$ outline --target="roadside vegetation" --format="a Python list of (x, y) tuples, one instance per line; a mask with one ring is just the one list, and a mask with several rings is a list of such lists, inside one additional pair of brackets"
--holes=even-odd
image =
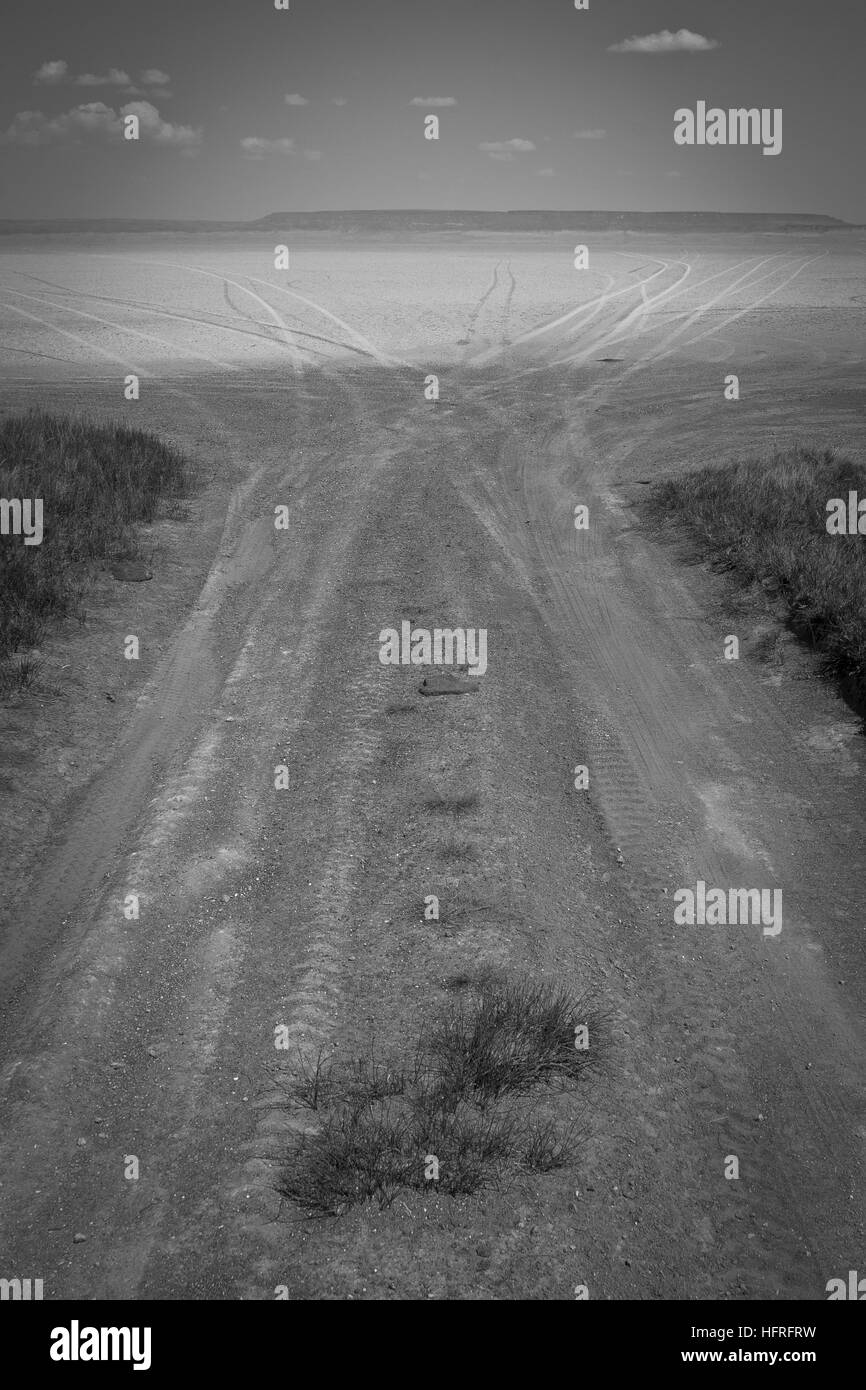
[(69, 616), (83, 618), (82, 598), (96, 570), (113, 561), (140, 559), (135, 526), (153, 521), (165, 499), (182, 495), (189, 487), (188, 465), (180, 453), (149, 433), (112, 424), (100, 424), (83, 417), (56, 416), (39, 410), (0, 420), (0, 498), (42, 500), (43, 532), (41, 544), (25, 545), (23, 535), (0, 535), (0, 690), (26, 686), (33, 679), (33, 661), (26, 656), (16, 663), (14, 653), (38, 646), (50, 624)]
[(650, 517), (665, 524), (685, 522), (704, 557), (745, 585), (759, 583), (766, 593), (783, 601), (791, 629), (820, 653), (825, 673), (842, 681), (846, 693), (862, 706), (866, 701), (866, 536), (831, 534), (827, 532), (828, 501), (842, 498), (847, 506), (849, 491), (866, 500), (866, 468), (833, 452), (797, 447), (766, 460), (750, 459), (719, 468), (707, 468), (663, 481), (653, 487), (646, 504)]
[[(583, 999), (576, 999), (554, 984), (512, 980), (494, 975), (456, 983), (461, 992), (419, 1035), (408, 1062), (391, 1061), (371, 1055), (348, 1062), (322, 1057), (304, 1067), (286, 1103), (305, 1116), (304, 1130), (293, 1143), (278, 1182), (278, 1191), (297, 1205), (317, 1215), (339, 1215), (369, 1198), (388, 1207), (400, 1190), (436, 1191), (450, 1195), (470, 1194), (511, 1172), (546, 1172), (563, 1166), (572, 1158), (579, 1133), (574, 1122), (563, 1125), (549, 1112), (552, 1090), (573, 1090), (604, 1053), (604, 1019)], [(575, 1046), (581, 1027), (587, 1028), (588, 1047)]]

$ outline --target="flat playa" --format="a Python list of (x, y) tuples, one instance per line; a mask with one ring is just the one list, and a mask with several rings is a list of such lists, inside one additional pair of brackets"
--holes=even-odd
[[(244, 236), (64, 235), (1, 239), (3, 378), (112, 376), (115, 363), (135, 362), (155, 377), (223, 370), (306, 367), (408, 361), (422, 366), (431, 360), (472, 367), (519, 358), (584, 365), (608, 342), (627, 362), (645, 365), (680, 356), (693, 364), (785, 358), (840, 367), (859, 361), (865, 301), (862, 272), (866, 237), (858, 233), (694, 235), (680, 241), (644, 233), (466, 235), (360, 238), (293, 231), (289, 270), (274, 270), (274, 249), (283, 233)], [(574, 246), (582, 240), (590, 247), (589, 269), (574, 269)]]
[[(9, 814), (27, 819), (0, 928), (3, 991), (0, 1239), (16, 1269), (40, 1271), (59, 1297), (272, 1298), (279, 1284), (301, 1298), (568, 1298), (584, 1283), (593, 1299), (823, 1298), (827, 1280), (863, 1265), (865, 758), (859, 722), (767, 615), (725, 609), (717, 578), (647, 537), (633, 508), (647, 479), (801, 441), (863, 457), (866, 237), (853, 232), (818, 235), (486, 235), (386, 240), (291, 234), (289, 271), (273, 269), (275, 237), (75, 236), (0, 240), (0, 410), (72, 409), (147, 427), (185, 447), (203, 473), (189, 516), (152, 528), (154, 584), (96, 592), (85, 632), (62, 632), (45, 645), (46, 670), (68, 697), (29, 695), (0, 716)], [(478, 965), (524, 970), (594, 992), (611, 1015), (611, 1058), (586, 1097), (586, 1133), (576, 1165), (462, 1200), (417, 1193), (325, 1223), (287, 1219), (272, 1178), (296, 1118), (283, 1104), (296, 1054), (274, 1053), (274, 1026), (285, 1025), (304, 1057), (324, 1048), (351, 1057), (370, 1033), (403, 1047), (424, 1013)], [(415, 670), (378, 663), (378, 631), (402, 622), (488, 628), (489, 665), (475, 700), (424, 700)], [(673, 926), (672, 893), (698, 881), (783, 888), (786, 923), (780, 937)], [(429, 806), (460, 795), (476, 798), (458, 824)], [(144, 636), (140, 665), (117, 658), (125, 632)], [(118, 906), (133, 887), (145, 906), (132, 931)], [(142, 1180), (123, 1182), (122, 1155), (141, 1157)], [(738, 631), (744, 659), (725, 663), (723, 639)], [(441, 922), (423, 920), (428, 893), (442, 899)], [(291, 791), (274, 794), (273, 767), (285, 763)], [(575, 766), (590, 767), (589, 793), (574, 791)], [(140, 400), (123, 400), (127, 374), (140, 376)], [(274, 531), (274, 506), (289, 507), (289, 531)], [(725, 1180), (727, 1155), (740, 1157), (741, 1181)], [(575, 505), (589, 507), (589, 531), (573, 528)], [(589, 270), (572, 265), (579, 241), (589, 244)], [(724, 400), (727, 375), (739, 376), (740, 400)], [(424, 399), (428, 375), (439, 377), (439, 400)]]

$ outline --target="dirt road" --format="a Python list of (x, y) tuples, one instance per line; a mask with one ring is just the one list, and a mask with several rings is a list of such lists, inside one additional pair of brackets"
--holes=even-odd
[[(482, 266), (450, 355), (420, 368), (339, 317), (328, 331), (358, 349), (312, 368), (289, 329), (282, 372), (195, 377), (159, 397), (168, 429), (233, 482), (224, 513), (213, 486), (199, 543), (212, 556), (199, 594), (163, 651), (130, 687), (128, 714), (95, 778), (77, 795), (14, 908), (0, 948), (3, 989), (0, 1246), (4, 1273), (43, 1278), (47, 1297), (268, 1299), (284, 1284), (294, 1298), (571, 1298), (582, 1283), (592, 1298), (825, 1298), (825, 1283), (863, 1265), (863, 902), (866, 897), (864, 755), (854, 718), (762, 617), (722, 609), (718, 581), (653, 540), (636, 521), (642, 479), (820, 429), (847, 443), (861, 396), (855, 364), (739, 338), (743, 319), (820, 259), (813, 245), (801, 255), (753, 256), (710, 276), (688, 258), (631, 258), (579, 304), (529, 326), (513, 317), (521, 273), (507, 254)], [(488, 964), (588, 988), (611, 1015), (611, 1045), (601, 1074), (579, 1095), (555, 1103), (585, 1131), (575, 1166), (463, 1200), (417, 1194), (329, 1221), (306, 1221), (275, 1196), (274, 1175), (296, 1117), (284, 1104), (297, 1053), (274, 1049), (280, 1024), (303, 1055), (363, 1048), (371, 1033), (397, 1053), (463, 977)], [(381, 665), (378, 633), (407, 619), (416, 627), (486, 627), (489, 663), (473, 699), (424, 699), (418, 668)], [(755, 926), (675, 926), (673, 893), (697, 883), (782, 889), (785, 926), (775, 938)], [(722, 399), (724, 373), (740, 369), (750, 385), (735, 415)], [(438, 894), (442, 920), (424, 921), (423, 899)], [(424, 399), (424, 372), (439, 375), (439, 401)], [(724, 638), (740, 635), (741, 660), (725, 661)], [(126, 895), (139, 895), (139, 919), (124, 917)], [(589, 768), (589, 790), (574, 789), (576, 766)], [(577, 505), (588, 507), (589, 529), (574, 529)], [(278, 505), (288, 506), (288, 530), (273, 526)]]

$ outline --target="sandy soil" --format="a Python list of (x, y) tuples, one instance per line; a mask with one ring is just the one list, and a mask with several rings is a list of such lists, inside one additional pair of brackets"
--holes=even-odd
[[(838, 445), (862, 458), (863, 242), (853, 238), (696, 238), (688, 247), (617, 235), (592, 245), (590, 272), (574, 271), (569, 240), (521, 238), (354, 248), (301, 239), (285, 278), (268, 266), (268, 246), (103, 240), (0, 253), (0, 326), (8, 355), (2, 409), (37, 403), (133, 419), (185, 445), (207, 481), (187, 520), (153, 528), (154, 583), (100, 586), (87, 625), (45, 643), (45, 685), (0, 712), (8, 815), (19, 816), (0, 950), (3, 989), (0, 1243), (16, 1273), (44, 1278), (46, 1297), (272, 1298), (278, 1285), (309, 1298), (570, 1298), (585, 1283), (592, 1298), (825, 1298), (825, 1282), (863, 1264), (864, 749), (858, 722), (760, 606), (729, 607), (719, 582), (643, 531), (635, 507), (648, 478), (797, 440)], [(603, 1071), (582, 1093), (551, 1102), (564, 1119), (580, 1116), (585, 1135), (573, 1167), (464, 1200), (417, 1195), (322, 1223), (281, 1207), (272, 1184), (293, 1118), (280, 1103), (295, 1059), (273, 1049), (277, 1023), (305, 1050), (361, 1048), (371, 1033), (398, 1052), (457, 978), (489, 962), (590, 989), (611, 1013), (613, 1038)], [(378, 631), (408, 618), (417, 626), (488, 627), (490, 665), (474, 700), (424, 700), (416, 671), (379, 665)], [(697, 881), (783, 889), (784, 930), (674, 926), (672, 893)], [(427, 809), (429, 796), (477, 793), (478, 803), (457, 822)], [(121, 636), (143, 637), (140, 666), (119, 659)], [(122, 376), (141, 369), (142, 400), (123, 403)], [(439, 893), (443, 920), (424, 923), (421, 902)], [(722, 659), (727, 633), (741, 636), (742, 660)], [(139, 892), (141, 920), (125, 921), (121, 901)], [(440, 375), (439, 403), (424, 400), (425, 373)], [(741, 401), (722, 398), (727, 373), (740, 375)], [(272, 509), (285, 501), (293, 524), (276, 533)], [(590, 531), (574, 531), (575, 504), (589, 505)], [(576, 764), (590, 766), (590, 791), (573, 790)], [(274, 791), (273, 768), (288, 764), (290, 790)], [(125, 1156), (139, 1157), (140, 1179), (124, 1179)], [(740, 1180), (724, 1179), (729, 1154), (740, 1158)]]

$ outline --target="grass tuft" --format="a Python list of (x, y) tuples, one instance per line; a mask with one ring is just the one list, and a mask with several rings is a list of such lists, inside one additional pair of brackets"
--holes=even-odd
[(481, 852), (476, 844), (453, 837), (441, 843), (439, 850), (440, 857), (447, 863), (477, 862), (481, 857)]
[(483, 1103), (509, 1092), (520, 1092), (555, 1081), (575, 1083), (593, 1055), (593, 1031), (597, 1018), (593, 1016), (589, 1050), (576, 1050), (575, 1039), (577, 1025), (590, 1023), (587, 1001), (573, 999), (565, 990), (553, 984), (491, 979), (485, 982), (474, 1002), (455, 1006), (433, 1030), (429, 1045), (440, 1073), (457, 1092), (473, 1095)]
[(655, 484), (646, 502), (648, 514), (656, 520), (683, 520), (697, 541), (702, 554), (745, 584), (758, 583), (785, 602), (791, 628), (821, 654), (825, 673), (850, 682), (861, 697), (866, 696), (866, 547), (863, 536), (827, 534), (827, 503), (834, 498), (847, 499), (851, 490), (866, 498), (866, 468), (831, 451), (797, 447), (766, 460), (743, 460), (718, 469), (703, 469)]
[[(563, 1129), (551, 1118), (540, 1117), (524, 1099), (531, 1090), (557, 1083), (571, 1088), (603, 1052), (601, 1017), (553, 985), (515, 982), (484, 974), (468, 982), (474, 996), (472, 1003), (449, 1001), (440, 1017), (419, 1035), (410, 1063), (402, 1067), (379, 1060), (373, 1054), (344, 1063), (321, 1056), (302, 1068), (289, 1103), (315, 1113), (319, 1128), (297, 1134), (277, 1185), (282, 1195), (313, 1214), (339, 1215), (367, 1199), (388, 1207), (401, 1188), (466, 1196), (499, 1179), (507, 1170), (549, 1172), (568, 1163), (577, 1136), (573, 1125)], [(575, 1050), (575, 1028), (579, 1022), (590, 1026), (590, 1052)], [(431, 1178), (432, 1159), (439, 1175)]]
[(164, 498), (177, 498), (189, 485), (187, 465), (181, 454), (149, 433), (116, 425), (34, 411), (25, 415), (9, 416), (0, 422), (0, 495), (5, 499), (43, 499), (43, 538), (40, 545), (25, 546), (23, 536), (0, 536), (0, 661), (22, 648), (37, 647), (50, 624), (70, 614), (81, 616), (81, 596), (97, 567), (116, 557), (138, 558), (135, 526), (153, 521)]

